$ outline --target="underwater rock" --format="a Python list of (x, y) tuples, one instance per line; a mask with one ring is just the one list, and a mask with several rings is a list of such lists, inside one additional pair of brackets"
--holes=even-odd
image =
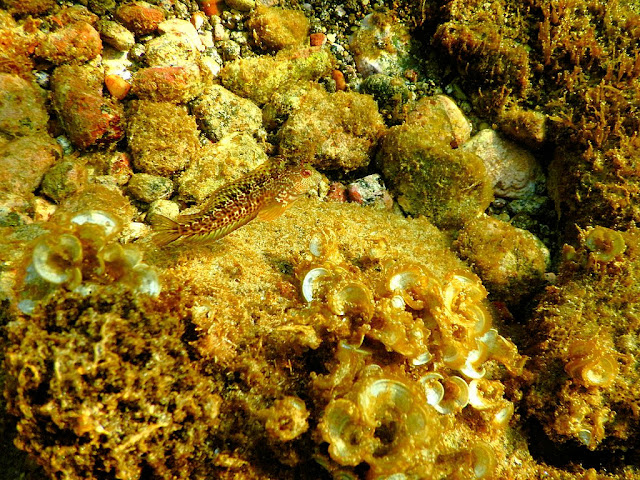
[(160, 33), (165, 35), (168, 34), (186, 38), (191, 47), (199, 51), (204, 51), (204, 46), (195, 26), (190, 21), (177, 18), (171, 18), (159, 24), (158, 29)]
[(3, 6), (6, 7), (9, 12), (19, 15), (29, 15), (38, 16), (49, 12), (56, 6), (56, 2), (52, 0), (3, 0)]
[(406, 106), (414, 95), (408, 88), (404, 79), (382, 74), (371, 74), (362, 81), (359, 92), (372, 95), (378, 105), (379, 110), (384, 119), (392, 125), (397, 125), (404, 121), (406, 114)]
[(548, 183), (549, 195), (554, 201), (560, 220), (569, 222), (568, 229), (575, 223), (583, 228), (593, 225), (601, 225), (606, 227), (623, 229), (640, 224), (640, 176), (637, 169), (637, 156), (640, 149), (640, 138), (635, 135), (624, 140), (619, 147), (606, 150), (600, 150), (589, 148), (583, 151), (566, 147), (558, 147), (549, 166)]
[(152, 175), (144, 173), (137, 173), (132, 176), (127, 185), (128, 192), (136, 199), (147, 203), (151, 203), (157, 200), (169, 197), (173, 191), (173, 184), (171, 180), (164, 177)]
[(0, 9), (0, 40), (3, 46), (0, 50), (0, 70), (4, 73), (16, 74), (31, 81), (35, 65), (32, 55), (34, 50), (39, 43), (38, 36), (33, 34), (29, 28), (25, 29), (23, 25), (19, 25), (6, 10)]
[(252, 13), (247, 22), (247, 26), (252, 33), (256, 43), (266, 49), (281, 50), (287, 47), (301, 46), (307, 39), (309, 30), (309, 22), (305, 15), (301, 11), (276, 7), (267, 7), (260, 5)]
[(100, 19), (96, 24), (96, 28), (103, 42), (119, 51), (126, 52), (135, 44), (135, 38), (132, 32), (122, 25), (112, 20)]
[(195, 116), (202, 131), (214, 142), (219, 141), (227, 135), (234, 133), (255, 134), (262, 125), (262, 113), (259, 107), (250, 100), (238, 96), (221, 86), (213, 84), (190, 104), (191, 113)]
[(433, 142), (425, 135), (422, 127), (415, 125), (402, 125), (391, 128), (383, 137), (376, 158), (377, 164), (381, 169), (386, 182), (397, 197), (397, 201), (405, 212), (411, 215), (425, 215), (441, 228), (460, 228), (467, 222), (479, 216), (489, 205), (493, 198), (490, 178), (481, 159), (474, 154), (458, 149), (454, 150), (446, 143)]
[(372, 174), (357, 180), (349, 184), (346, 188), (346, 194), (349, 201), (355, 202), (365, 206), (372, 205), (378, 208), (391, 208), (393, 204), (393, 200), (389, 194), (379, 174)]
[(189, 37), (185, 35), (180, 35), (170, 32), (153, 38), (145, 44), (145, 48), (144, 61), (150, 66), (166, 66), (164, 67), (190, 65), (196, 63), (200, 56), (197, 46), (193, 44), (193, 40)]
[(159, 102), (186, 103), (201, 94), (206, 84), (199, 66), (195, 64), (180, 66), (157, 66), (140, 69), (133, 75), (131, 92), (143, 100), (149, 100)]
[(437, 95), (430, 97), (424, 97), (420, 99), (406, 115), (405, 125), (420, 125), (424, 130), (424, 134), (431, 142), (440, 142), (448, 144), (453, 148), (457, 148), (469, 139), (472, 129), (472, 125), (452, 99), (444, 95)]
[(315, 80), (330, 73), (334, 67), (335, 60), (327, 48), (319, 47), (308, 47), (298, 49), (292, 48), (279, 51), (274, 57), (269, 56), (251, 57), (236, 60), (225, 65), (220, 72), (220, 78), (224, 87), (241, 96), (252, 100), (259, 105), (267, 103), (275, 92), (281, 89), (289, 89), (300, 83), (304, 83), (310, 80)]
[(542, 174), (541, 168), (532, 153), (512, 142), (503, 138), (493, 129), (483, 129), (461, 146), (463, 150), (476, 154), (484, 161), (488, 174), (491, 179), (495, 196), (517, 200), (535, 193), (536, 183), (540, 181)]
[(249, 11), (254, 8), (256, 4), (256, 0), (225, 0), (225, 3), (230, 7), (239, 11), (244, 12)]
[(4, 194), (26, 195), (34, 191), (40, 184), (46, 172), (56, 161), (62, 157), (62, 151), (59, 145), (48, 135), (38, 135), (34, 136), (23, 136), (0, 145), (0, 191)]
[(251, 171), (268, 160), (267, 155), (254, 138), (247, 134), (235, 133), (224, 137), (217, 143), (204, 146), (198, 156), (183, 173), (179, 179), (179, 192), (181, 197), (188, 201), (201, 202), (217, 189)]
[(118, 140), (124, 135), (123, 118), (123, 109), (121, 104), (103, 96), (103, 87), (104, 77), (102, 71), (95, 67), (89, 66), (64, 65), (56, 68), (51, 78), (53, 94), (53, 105), (68, 136), (76, 147), (85, 148), (95, 144), (111, 143)]
[(46, 36), (44, 40), (37, 47), (35, 53), (36, 55), (57, 65), (68, 64), (80, 64), (95, 58), (102, 52), (102, 42), (99, 34), (92, 25), (84, 21), (80, 21), (63, 27)]
[(43, 179), (42, 184), (42, 192), (48, 197), (57, 203), (83, 189), (88, 181), (88, 173), (83, 161), (77, 159), (66, 159), (58, 163), (48, 170)]
[[(100, 290), (88, 295), (66, 293), (56, 297), (30, 317), (18, 316), (8, 327), (9, 349), (5, 352), (7, 408), (10, 413), (19, 415), (16, 445), (34, 456), (50, 478), (62, 475), (73, 480), (92, 478), (140, 478), (143, 471), (160, 478), (187, 478), (203, 468), (203, 460), (214, 455), (206, 446), (206, 440), (217, 428), (221, 399), (211, 378), (194, 369), (186, 343), (181, 338), (186, 326), (180, 318), (181, 306), (179, 296), (167, 298), (165, 302), (150, 302), (126, 289), (106, 293)], [(64, 446), (58, 441), (62, 433), (66, 439)]]
[(640, 397), (638, 393), (640, 374), (635, 367), (640, 351), (637, 339), (640, 331), (636, 310), (640, 296), (640, 232), (636, 229), (617, 231), (602, 227), (591, 227), (580, 232), (579, 243), (576, 247), (565, 245), (559, 273), (555, 285), (549, 286), (537, 307), (531, 327), (533, 334), (528, 351), (532, 356), (532, 370), (536, 375), (530, 388), (525, 393), (527, 415), (536, 418), (555, 442), (575, 441), (591, 450), (610, 452), (637, 444), (640, 421)]
[(412, 45), (411, 36), (407, 28), (395, 19), (393, 15), (377, 12), (368, 15), (363, 18), (358, 29), (351, 36), (349, 45), (354, 54), (356, 65), (359, 72), (365, 77), (374, 74), (381, 74), (403, 77), (405, 69), (412, 69), (416, 67), (415, 61), (409, 53)]
[(143, 35), (151, 33), (157, 29), (159, 24), (164, 20), (164, 11), (160, 8), (143, 1), (136, 1), (119, 6), (115, 13), (115, 18), (126, 27), (137, 35)]
[(135, 168), (145, 173), (163, 176), (171, 175), (186, 168), (199, 149), (198, 131), (195, 119), (188, 114), (186, 107), (165, 103), (140, 100), (132, 102), (128, 116), (127, 136), (134, 163)]
[(4, 73), (0, 73), (0, 133), (12, 137), (27, 135), (32, 135), (40, 131), (45, 131), (49, 118), (44, 104), (45, 98), (41, 89), (16, 75)]
[(338, 92), (330, 94), (318, 88), (310, 88), (278, 133), (279, 141), (279, 151), (282, 155), (302, 161), (310, 161), (320, 169), (338, 169), (349, 171), (367, 166), (377, 142), (385, 127), (374, 100), (370, 96), (352, 92)]
[(505, 301), (509, 305), (518, 304), (522, 299), (534, 294), (545, 281), (545, 274), (550, 262), (550, 253), (543, 243), (531, 233), (491, 217), (482, 216), (465, 224), (453, 246), (463, 259), (467, 259), (472, 267), (495, 298)]

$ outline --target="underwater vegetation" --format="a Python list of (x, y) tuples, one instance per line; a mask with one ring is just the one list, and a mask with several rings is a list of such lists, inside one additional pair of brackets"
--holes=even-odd
[[(155, 2), (99, 0), (64, 5), (46, 0), (0, 0), (0, 385), (4, 396), (0, 426), (9, 453), (0, 457), (0, 479), (231, 479), (556, 480), (639, 479), (638, 354), (638, 138), (639, 14), (633, 2), (586, 0), (395, 1), (368, 2), (225, 0)], [(152, 218), (191, 218), (205, 207), (224, 218), (239, 218), (212, 243), (152, 241), (162, 229)], [(265, 197), (251, 180), (272, 159), (294, 162), (308, 182), (276, 182), (281, 207), (301, 196), (288, 210), (250, 201)]]
[(50, 225), (51, 230), (40, 236), (25, 259), (26, 264), (23, 268), (16, 289), (18, 293), (17, 306), (22, 313), (31, 314), (39, 303), (56, 294), (60, 289), (84, 293), (88, 293), (99, 287), (116, 283), (128, 285), (134, 293), (153, 296), (157, 296), (161, 289), (157, 274), (154, 269), (142, 262), (142, 251), (131, 245), (122, 245), (115, 240), (120, 228), (118, 218), (103, 211), (89, 210), (70, 217), (66, 224), (58, 223)]
[(475, 106), (493, 116), (502, 129), (518, 139), (533, 146), (557, 146), (549, 169), (550, 191), (562, 220), (568, 225), (575, 223), (583, 227), (594, 224), (625, 229), (639, 221), (638, 172), (638, 83), (640, 75), (640, 56), (637, 45), (640, 40), (640, 15), (631, 2), (590, 0), (514, 1), (495, 0), (490, 2), (451, 1), (441, 10), (435, 28), (434, 41), (447, 52), (459, 67), (461, 78)]
[(548, 288), (537, 307), (532, 324), (536, 333), (527, 353), (532, 357), (532, 371), (539, 372), (524, 398), (529, 414), (539, 419), (548, 435), (559, 441), (575, 440), (592, 450), (604, 448), (616, 451), (637, 442), (640, 417), (638, 382), (638, 311), (640, 260), (638, 249), (639, 233), (637, 229), (621, 232), (598, 226), (581, 231), (578, 247), (565, 246), (558, 279), (555, 285)]

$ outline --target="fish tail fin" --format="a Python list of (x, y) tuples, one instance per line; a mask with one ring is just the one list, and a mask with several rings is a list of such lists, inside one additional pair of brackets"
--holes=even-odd
[(172, 243), (176, 241), (182, 237), (182, 229), (180, 223), (172, 219), (160, 214), (154, 214), (151, 219), (151, 222), (154, 228), (153, 241), (157, 246), (162, 247)]

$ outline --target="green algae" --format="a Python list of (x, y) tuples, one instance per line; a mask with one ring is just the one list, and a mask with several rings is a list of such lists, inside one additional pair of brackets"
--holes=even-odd
[(454, 150), (447, 143), (433, 142), (420, 126), (403, 125), (391, 128), (381, 141), (381, 146), (376, 158), (377, 163), (391, 189), (398, 197), (398, 202), (405, 212), (411, 215), (424, 215), (441, 228), (459, 228), (466, 222), (478, 216), (488, 207), (493, 197), (491, 184), (482, 160), (474, 154), (459, 150)]

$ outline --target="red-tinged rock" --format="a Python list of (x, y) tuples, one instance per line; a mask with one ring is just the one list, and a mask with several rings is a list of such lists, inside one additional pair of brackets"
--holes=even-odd
[(44, 97), (40, 89), (26, 80), (14, 74), (0, 73), (0, 132), (10, 137), (32, 135), (40, 131), (45, 131), (49, 117), (44, 105)]
[(122, 122), (123, 113), (122, 106), (111, 99), (102, 96), (103, 74), (99, 69), (88, 66), (79, 66), (65, 65), (57, 68), (54, 72), (51, 79), (53, 94), (53, 105), (58, 114), (63, 127), (72, 143), (80, 148), (85, 148), (91, 145), (107, 143), (119, 140), (124, 134)]
[(4, 7), (11, 13), (15, 15), (40, 15), (49, 12), (57, 3), (53, 0), (3, 0)]
[(82, 5), (72, 5), (61, 10), (51, 17), (51, 21), (57, 25), (61, 26), (65, 26), (82, 21), (91, 24), (93, 27), (99, 19), (99, 17)]
[(186, 103), (202, 93), (204, 86), (201, 80), (201, 75), (200, 68), (194, 64), (182, 66), (167, 66), (144, 68), (139, 70), (134, 76), (132, 92), (141, 99), (157, 101), (165, 101), (175, 103)]
[(160, 8), (143, 1), (138, 1), (121, 6), (116, 12), (116, 19), (118, 20), (137, 35), (143, 35), (154, 32), (165, 17), (164, 11)]
[(15, 21), (7, 11), (0, 10), (0, 72), (13, 73), (17, 74), (24, 78), (32, 78), (32, 71), (35, 67), (31, 56), (37, 44), (36, 36), (25, 33), (23, 29), (19, 27)]
[(347, 201), (346, 187), (342, 183), (338, 182), (334, 182), (329, 185), (329, 188), (326, 197), (328, 200), (342, 203)]
[(224, 0), (201, 0), (200, 4), (202, 10), (206, 15), (211, 16), (216, 15), (220, 15), (220, 14), (224, 8)]
[(40, 184), (45, 173), (62, 155), (62, 151), (60, 147), (52, 138), (45, 134), (21, 137), (6, 143), (0, 147), (0, 192), (6, 194), (25, 195), (34, 191)]
[(45, 59), (57, 65), (65, 63), (70, 63), (74, 64), (83, 63), (96, 57), (102, 52), (102, 43), (98, 32), (88, 22), (80, 21), (64, 27), (46, 36), (44, 40), (36, 47), (36, 55)]
[(313, 46), (321, 46), (325, 44), (327, 40), (327, 36), (323, 33), (321, 32), (317, 32), (319, 33), (314, 33), (310, 34), (309, 39), (310, 37), (310, 45)]
[(342, 91), (346, 90), (346, 82), (343, 74), (340, 70), (334, 69), (331, 74), (333, 79), (335, 82), (337, 91)]

